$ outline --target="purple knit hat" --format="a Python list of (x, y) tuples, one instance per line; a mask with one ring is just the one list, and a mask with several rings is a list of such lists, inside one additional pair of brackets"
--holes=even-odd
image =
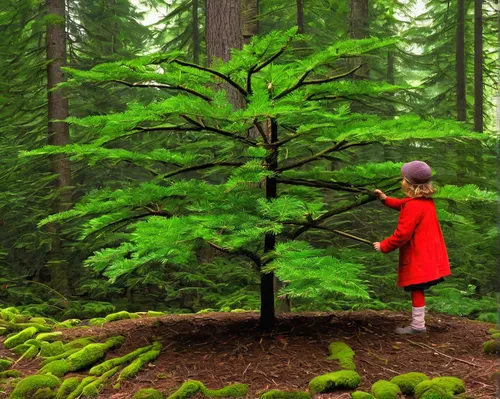
[(404, 178), (411, 184), (423, 184), (427, 183), (431, 180), (432, 176), (432, 172), (430, 166), (424, 162), (420, 161), (413, 161), (403, 165), (401, 170)]

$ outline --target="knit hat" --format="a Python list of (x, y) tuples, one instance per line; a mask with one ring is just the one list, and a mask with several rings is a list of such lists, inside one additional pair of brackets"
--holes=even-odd
[(424, 162), (420, 161), (413, 161), (403, 165), (401, 170), (404, 178), (411, 184), (423, 184), (427, 183), (431, 180), (432, 176), (432, 172), (430, 166)]

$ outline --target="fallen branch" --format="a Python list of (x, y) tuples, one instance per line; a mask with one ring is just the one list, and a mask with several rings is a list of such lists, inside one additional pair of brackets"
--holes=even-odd
[(429, 349), (437, 353), (450, 359), (458, 361), (475, 367), (480, 367), (479, 365), (470, 362), (459, 358), (453, 357), (437, 350), (434, 348), (430, 346), (425, 344), (412, 341), (408, 339), (406, 339), (408, 342), (416, 346)]

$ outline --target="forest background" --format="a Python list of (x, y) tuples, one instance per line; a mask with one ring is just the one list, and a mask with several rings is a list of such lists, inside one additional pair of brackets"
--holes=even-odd
[[(416, 121), (406, 115), (416, 115), (425, 120), (459, 121), (466, 128), (483, 134), (486, 140), (465, 140), (428, 136), (395, 141), (381, 135), (370, 146), (323, 156), (311, 173), (323, 170), (336, 173), (355, 190), (321, 191), (325, 210), (333, 204), (345, 209), (329, 221), (328, 229), (307, 231), (308, 251), (316, 249), (337, 259), (312, 275), (296, 276), (283, 264), (284, 282), (274, 279), (275, 291), (283, 290), (277, 300), (280, 311), (356, 309), (407, 309), (408, 298), (395, 286), (397, 255), (382, 256), (367, 246), (331, 231), (342, 230), (375, 242), (392, 233), (398, 216), (365, 194), (381, 183), (398, 196), (397, 184), (399, 163), (421, 158), (433, 166), (437, 186), (453, 185), (465, 188), (450, 192), (437, 202), (454, 276), (432, 290), (429, 306), (432, 310), (497, 322), (498, 235), (496, 194), (497, 150), (495, 142), (486, 138), (495, 135), (495, 96), (498, 91), (499, 16), (496, 1), (438, 0), (417, 1), (319, 0), (278, 1), (274, 0), (143, 0), (105, 0), (65, 1), (4, 0), (0, 8), (0, 170), (0, 306), (15, 306), (36, 314), (62, 319), (99, 317), (117, 310), (158, 310), (174, 313), (259, 309), (261, 275), (247, 255), (197, 241), (194, 258), (175, 260), (135, 253), (142, 260), (131, 267), (128, 257), (112, 252), (142, 234), (146, 242), (151, 231), (135, 227), (138, 219), (169, 219), (171, 203), (145, 192), (143, 184), (151, 181), (151, 173), (196, 165), (197, 140), (181, 133), (168, 136), (144, 132), (113, 144), (111, 153), (85, 147), (100, 134), (76, 119), (123, 113), (131, 107), (146, 107), (177, 95), (161, 88), (138, 87), (84, 76), (75, 84), (53, 89), (68, 77), (60, 72), (60, 66), (87, 71), (102, 63), (129, 61), (148, 54), (176, 52), (180, 60), (205, 67), (216, 63), (215, 58), (229, 59), (229, 48), (240, 48), (258, 36), (297, 29), (302, 36), (292, 44), (292, 53), (300, 58), (314, 55), (330, 45), (347, 39), (400, 38), (396, 45), (379, 48), (355, 60), (363, 65), (345, 79), (373, 83), (387, 90), (346, 91), (331, 108), (332, 114), (363, 113), (383, 121), (399, 121), (398, 129), (411, 131)], [(306, 209), (304, 198), (326, 187), (300, 187), (284, 192), (290, 200), (277, 205), (289, 210), (289, 218), (321, 215), (322, 209)], [(228, 176), (223, 166), (208, 170), (190, 170), (182, 179), (201, 178), (213, 183)], [(260, 184), (254, 170), (243, 170), (232, 176), (251, 190)], [(356, 289), (331, 278), (335, 265), (358, 285)], [(43, 150), (47, 144), (71, 147), (66, 151)], [(261, 205), (271, 220), (278, 209)], [(288, 264), (304, 267), (296, 258), (289, 257)], [(323, 283), (339, 286), (310, 291)], [(74, 123), (53, 122), (71, 117)], [(301, 194), (302, 202), (294, 201), (293, 196)], [(65, 216), (47, 217), (67, 211)], [(298, 173), (290, 178), (306, 178)]]

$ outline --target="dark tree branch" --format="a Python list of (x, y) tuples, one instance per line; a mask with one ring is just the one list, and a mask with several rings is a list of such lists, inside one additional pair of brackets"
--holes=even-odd
[(276, 171), (280, 172), (296, 168), (306, 164), (315, 160), (322, 157), (322, 156), (334, 151), (338, 151), (345, 142), (343, 141), (339, 143), (338, 143), (319, 152), (311, 156), (312, 157), (305, 158), (293, 164), (279, 168)]
[(253, 125), (256, 127), (260, 134), (263, 139), (264, 143), (266, 143), (268, 142), (268, 138), (267, 138), (266, 134), (261, 125), (257, 120), (258, 119), (254, 119), (253, 121)]
[(261, 257), (257, 254), (248, 250), (244, 249), (240, 249), (232, 251), (221, 247), (211, 242), (207, 241), (208, 244), (212, 247), (222, 252), (226, 253), (230, 255), (240, 255), (245, 256), (249, 258), (255, 263), (258, 268), (260, 268), (262, 263)]
[(193, 68), (199, 70), (210, 73), (211, 74), (217, 76), (225, 81), (235, 88), (246, 98), (248, 94), (246, 90), (235, 82), (230, 77), (223, 74), (210, 68), (203, 67), (199, 65), (187, 62), (181, 61), (176, 59), (171, 62), (174, 62), (180, 65)]
[(212, 167), (223, 166), (235, 166), (233, 167), (242, 166), (245, 162), (226, 162), (214, 162), (197, 165), (181, 168), (175, 170), (159, 176), (164, 179), (180, 174), (185, 173), (191, 171), (199, 170), (208, 169)]
[(198, 127), (201, 132), (203, 130), (212, 132), (241, 141), (254, 146), (258, 143), (253, 140), (235, 134), (231, 132), (220, 129), (213, 127), (207, 126), (203, 123), (201, 123), (193, 119), (186, 115), (181, 115), (182, 118)]
[(294, 185), (311, 187), (320, 188), (324, 188), (338, 191), (342, 191), (355, 193), (362, 194), (371, 194), (371, 191), (363, 187), (357, 187), (353, 185), (347, 183), (339, 182), (328, 182), (316, 180), (294, 179), (290, 179), (276, 178), (277, 183), (280, 183), (288, 185)]
[(327, 83), (346, 77), (350, 75), (355, 72), (363, 66), (359, 65), (351, 70), (339, 75), (334, 76), (329, 78), (316, 80), (306, 81), (305, 80), (307, 76), (311, 71), (304, 73), (297, 83), (293, 86), (291, 88), (287, 89), (275, 97), (275, 100), (279, 99), (289, 94), (299, 88), (308, 85), (313, 85)]
[(129, 87), (150, 88), (157, 88), (173, 90), (184, 91), (188, 93), (192, 94), (210, 103), (212, 100), (211, 98), (189, 88), (179, 85), (172, 85), (156, 83), (155, 84), (135, 83), (130, 83), (125, 81), (119, 80), (112, 80), (112, 82), (122, 84)]
[(318, 229), (331, 232), (341, 236), (349, 238), (369, 245), (371, 246), (373, 243), (370, 241), (356, 236), (342, 231), (330, 228), (325, 226), (308, 223), (294, 222), (289, 222), (284, 224), (289, 224), (298, 225), (310, 228)]

